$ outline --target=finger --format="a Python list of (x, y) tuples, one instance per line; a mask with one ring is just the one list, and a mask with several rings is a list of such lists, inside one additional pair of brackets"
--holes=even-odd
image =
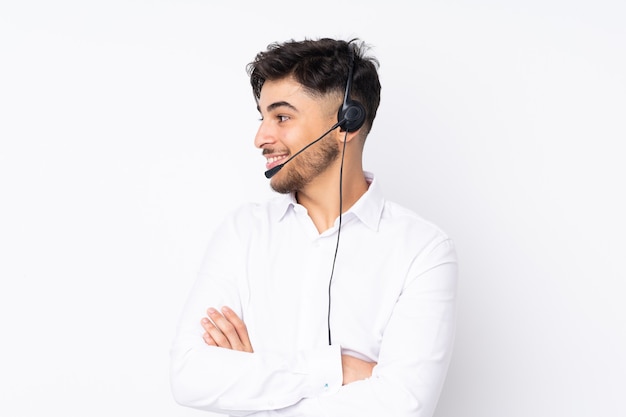
[[(232, 349), (243, 351), (244, 347), (235, 328), (231, 322), (227, 319), (219, 312), (213, 308), (209, 308), (207, 312), (210, 318), (215, 326), (221, 333), (226, 338), (228, 346)], [(216, 340), (221, 346), (223, 342), (220, 340)], [(213, 333), (210, 334), (213, 336)]]
[(203, 335), (203, 339), (207, 345), (212, 346), (217, 346), (217, 344), (213, 338), (211, 337), (209, 333), (205, 332)]
[(226, 306), (222, 308), (224, 316), (231, 324), (235, 330), (237, 334), (238, 338), (241, 343), (241, 350), (252, 353), (253, 351), (251, 343), (249, 337), (246, 325), (233, 310)]
[(218, 327), (212, 321), (205, 317), (201, 320), (201, 324), (205, 331), (212, 339), (215, 343), (215, 346), (232, 349), (231, 345), (228, 339)]

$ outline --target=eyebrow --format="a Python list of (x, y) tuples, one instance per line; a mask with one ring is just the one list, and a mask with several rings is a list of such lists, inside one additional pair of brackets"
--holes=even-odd
[[(267, 106), (266, 110), (268, 111), (266, 112), (270, 112), (280, 107), (286, 107), (292, 110), (298, 112), (297, 108), (288, 102), (284, 101), (278, 101)], [(257, 109), (260, 113), (261, 112), (261, 108), (257, 105)]]

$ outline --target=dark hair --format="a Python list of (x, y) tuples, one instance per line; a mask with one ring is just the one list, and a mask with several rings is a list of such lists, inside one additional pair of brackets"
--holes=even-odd
[(366, 113), (365, 130), (369, 133), (380, 102), (380, 93), (381, 87), (378, 75), (379, 61), (374, 57), (364, 55), (371, 48), (357, 38), (349, 41), (322, 38), (316, 40), (306, 39), (302, 41), (291, 40), (281, 43), (271, 43), (266, 50), (257, 54), (253, 62), (246, 65), (255, 99), (259, 100), (262, 87), (266, 80), (277, 80), (291, 76), (313, 94), (320, 95), (337, 92), (343, 96), (353, 55), (354, 55), (354, 70), (350, 98), (360, 102), (364, 106)]

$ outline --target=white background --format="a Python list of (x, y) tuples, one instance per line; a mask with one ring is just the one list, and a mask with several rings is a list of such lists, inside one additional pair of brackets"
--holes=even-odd
[(626, 8), (621, 1), (332, 1), (301, 2), (121, 1), (3, 1), (0, 9), (0, 416), (199, 416), (208, 414), (178, 406), (171, 397), (168, 379), (169, 348), (179, 314), (212, 230), (225, 213), (240, 203), (270, 197), (262, 158), (251, 142), (259, 122), (244, 66), (270, 42), (324, 36), (364, 39), (381, 62), (382, 104), (366, 149), (366, 168), (376, 173), (389, 199), (404, 203), (447, 231), (457, 243), (460, 260), (459, 317), (454, 357), (436, 417), (626, 416), (626, 350), (624, 153), (626, 102)]

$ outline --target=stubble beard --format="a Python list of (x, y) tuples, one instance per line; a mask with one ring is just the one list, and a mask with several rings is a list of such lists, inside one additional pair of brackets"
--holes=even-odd
[(271, 188), (278, 193), (285, 194), (301, 190), (320, 174), (326, 170), (339, 156), (340, 152), (336, 142), (332, 140), (328, 141), (323, 140), (305, 151), (286, 166), (282, 173), (273, 178), (270, 184)]

